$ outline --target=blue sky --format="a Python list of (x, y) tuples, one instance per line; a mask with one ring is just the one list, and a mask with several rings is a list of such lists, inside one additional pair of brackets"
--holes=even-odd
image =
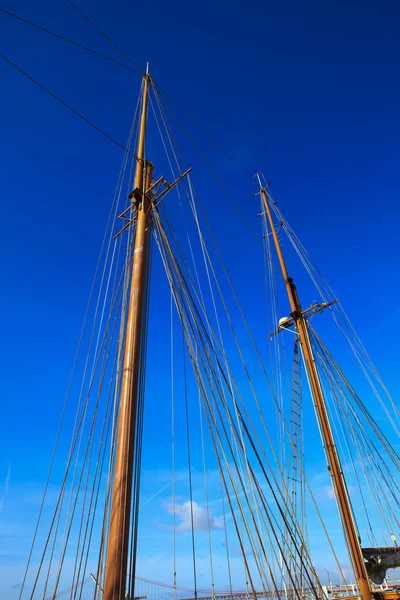
[[(150, 59), (152, 75), (249, 173), (262, 170), (271, 181), (273, 195), (338, 295), (390, 389), (395, 392), (398, 346), (399, 286), (396, 277), (399, 254), (399, 133), (399, 9), (396, 2), (321, 2), (253, 3), (250, 9), (238, 3), (208, 2), (190, 4), (183, 2), (140, 4), (84, 0), (80, 5), (141, 67)], [(0, 423), (0, 534), (7, 542), (7, 551), (0, 558), (3, 597), (13, 599), (21, 571), (47, 467), (103, 231), (122, 158), (122, 152), (1, 61), (1, 103), (0, 124), (3, 294), (0, 300), (2, 346), (0, 391), (4, 415)], [(0, 13), (0, 51), (124, 144), (140, 86), (140, 76), (86, 54)], [(193, 179), (206, 207), (218, 222), (222, 246), (249, 313), (258, 305), (255, 298), (264, 293), (259, 249), (249, 235), (243, 235), (244, 250), (237, 244), (243, 232), (241, 223), (192, 150), (186, 158), (194, 166)], [(143, 576), (152, 572), (159, 559), (160, 523), (168, 518), (169, 441), (161, 414), (149, 435), (150, 448), (145, 456), (144, 522), (151, 539), (144, 548)], [(64, 2), (4, 1), (4, 8), (118, 59), (119, 55)], [(251, 184), (192, 126), (191, 131), (202, 152), (206, 154), (256, 232), (260, 226)], [(163, 305), (169, 297), (160, 275), (152, 290), (152, 298), (165, 299), (152, 305), (151, 340), (162, 330), (167, 343)], [(323, 497), (327, 484), (322, 456), (310, 449), (309, 471)], [(153, 125), (147, 148), (156, 164), (165, 166)], [(169, 391), (168, 366), (163, 363), (156, 391), (161, 397)], [(198, 474), (199, 504), (204, 500), (201, 479)], [(187, 500), (187, 488), (179, 491), (183, 505)], [(295, 277), (309, 291), (304, 274)], [(258, 317), (251, 313), (251, 326), (257, 326)], [(196, 471), (201, 474), (201, 458), (197, 456)], [(335, 514), (332, 501), (325, 515)], [(182, 541), (182, 561), (186, 556), (186, 544)], [(161, 264), (155, 263), (155, 273), (161, 275)], [(213, 499), (218, 500), (218, 489), (212, 489)]]

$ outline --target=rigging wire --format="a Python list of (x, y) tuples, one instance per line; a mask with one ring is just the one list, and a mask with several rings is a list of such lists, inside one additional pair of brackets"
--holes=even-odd
[[(45, 502), (56, 455), (59, 443), (61, 432), (63, 426), (71, 391), (82, 343), (91, 304), (100, 267), (101, 261), (106, 244), (108, 231), (113, 229), (113, 213), (116, 209), (118, 198), (118, 182), (109, 214), (95, 270), (80, 332), (77, 346), (62, 412), (54, 446), (39, 512), (32, 541), (21, 587), (19, 598), (21, 600), (25, 585), (38, 532), (43, 512)], [(121, 179), (124, 168), (122, 164), (118, 180)], [(136, 118), (137, 108), (132, 123), (131, 132)], [(131, 134), (130, 132), (128, 139), (128, 147)], [(108, 255), (109, 247), (106, 251), (106, 256)], [(124, 161), (128, 158), (125, 154)]]
[(78, 117), (87, 124), (114, 144), (136, 160), (138, 160), (137, 156), (134, 154), (126, 147), (102, 129), (87, 118), (81, 113), (53, 92), (24, 70), (9, 59), (4, 54), (0, 53), (0, 57), (7, 63), (45, 92)]
[(184, 388), (185, 410), (185, 421), (186, 431), (187, 453), (188, 466), (189, 484), (190, 509), (191, 531), (191, 539), (192, 551), (193, 567), (194, 589), (194, 594), (195, 600), (197, 599), (197, 571), (196, 562), (195, 539), (195, 530), (193, 508), (193, 497), (192, 474), (191, 460), (190, 439), (189, 414), (188, 392), (187, 387), (186, 360), (186, 352), (184, 335), (182, 332), (183, 362), (183, 376)]
[[(341, 418), (347, 430), (347, 434), (352, 440), (357, 452), (358, 458), (367, 488), (371, 498), (373, 508), (377, 510), (378, 521), (385, 522), (388, 534), (393, 530), (393, 522), (399, 527), (399, 521), (389, 501), (391, 496), (398, 509), (400, 505), (398, 498), (398, 487), (393, 473), (393, 469), (389, 469), (381, 453), (371, 441), (367, 431), (349, 400), (346, 391), (350, 394), (350, 398), (354, 398), (354, 390), (350, 389), (348, 383), (317, 335), (312, 331), (313, 339), (316, 343), (317, 354), (322, 365), (322, 370), (330, 386), (335, 388), (334, 393), (340, 412)], [(363, 491), (360, 484), (359, 487), (367, 522), (367, 535), (371, 534), (377, 544), (371, 525), (369, 515), (365, 504)], [(387, 456), (392, 458), (393, 449), (384, 437), (379, 437), (379, 432), (374, 431), (382, 445)], [(363, 415), (363, 406), (356, 399), (356, 407), (360, 408)], [(383, 471), (383, 466), (388, 474), (388, 478)], [(397, 494), (393, 489), (393, 484), (397, 489)], [(389, 523), (389, 517), (393, 520)], [(367, 418), (367, 423), (371, 425)]]
[[(206, 131), (202, 126), (198, 124), (196, 120), (192, 117), (160, 86), (151, 77), (151, 83), (159, 89), (169, 100), (173, 102), (176, 106), (209, 140), (251, 181), (254, 183), (254, 178), (217, 142)], [(66, 1), (101, 35), (123, 56), (142, 73), (143, 72), (127, 53), (123, 50), (98, 26), (78, 7), (70, 0)]]
[(0, 7), (0, 12), (1, 12), (13, 18), (31, 26), (54, 37), (86, 51), (94, 55), (125, 68), (138, 73), (142, 74), (142, 71), (136, 68), (121, 62), (113, 58), (102, 53), (92, 49), (89, 47), (74, 41), (33, 22), (20, 16), (5, 9)]
[[(368, 372), (369, 371), (379, 384), (389, 401), (398, 424), (400, 424), (400, 411), (371, 359), (366, 349), (340, 302), (338, 302), (328, 308), (330, 313), (349, 346), (377, 399), (398, 437), (400, 433), (386, 404), (381, 397)], [(309, 254), (289, 223), (280, 210), (267, 187), (266, 191), (268, 200), (273, 211), (288, 237), (293, 247), (300, 259), (323, 300), (327, 302), (335, 299), (335, 295), (333, 291), (317, 266), (312, 260)]]
[[(132, 66), (126, 64), (77, 42), (63, 36), (31, 21), (4, 9), (0, 8), (1, 12), (50, 35), (113, 63), (136, 72), (143, 75), (143, 72), (128, 54), (123, 51), (120, 47), (77, 6), (70, 0), (66, 0), (75, 10), (119, 52), (130, 62)], [(255, 179), (217, 142), (179, 103), (158, 84), (151, 78), (152, 85), (156, 88), (178, 108), (205, 136), (209, 141), (245, 175), (252, 183)], [(121, 147), (120, 144), (105, 132), (95, 125), (74, 109), (18, 67), (3, 55), (0, 56), (5, 60), (60, 102), (98, 131), (104, 135), (114, 143)]]
[[(106, 302), (113, 263), (116, 244), (110, 234), (106, 251), (103, 270), (100, 282), (98, 294), (98, 298), (93, 319), (93, 325), (87, 353), (84, 371), (82, 378), (80, 395), (78, 405), (78, 411), (81, 404), (86, 378), (90, 355), (97, 319), (101, 296), (106, 273), (111, 245), (113, 243), (113, 251), (109, 268), (108, 280), (103, 300), (103, 306), (98, 327), (98, 334), (97, 341), (93, 356), (93, 364), (89, 387), (90, 391), (98, 364), (97, 355), (97, 350), (102, 323)], [(113, 218), (110, 231), (112, 233), (116, 219), (118, 210), (118, 206), (121, 196), (122, 185), (128, 162), (128, 155), (125, 154), (121, 168), (115, 192), (112, 206)], [(88, 403), (88, 397), (84, 405), (83, 419), (80, 423), (80, 438), (76, 456), (76, 461), (71, 488), (69, 506), (71, 505), (73, 495), (76, 472), (80, 453), (80, 449), (84, 428)], [(130, 146), (138, 113), (139, 102), (138, 100), (132, 122), (128, 138), (128, 147)], [(61, 517), (61, 509), (64, 498), (62, 497), (58, 519), (57, 528)], [(50, 574), (51, 560), (48, 567), (48, 575)], [(111, 306), (113, 306), (115, 301), (114, 296)], [(65, 522), (68, 522), (68, 515)], [(75, 433), (72, 434), (74, 439)], [(55, 534), (54, 545), (56, 540)], [(111, 318), (111, 312), (109, 318)], [(109, 320), (107, 326), (109, 325)]]
[[(201, 432), (202, 448), (204, 471), (204, 482), (206, 497), (208, 533), (210, 554), (210, 568), (212, 583), (212, 590), (214, 590), (212, 556), (211, 542), (210, 521), (206, 473), (206, 463), (204, 447), (204, 440), (202, 415), (201, 396), (199, 392), (200, 428)], [(184, 212), (179, 188), (177, 188), (177, 193), (186, 231), (187, 239), (194, 268), (200, 296), (199, 300), (204, 312), (206, 311), (204, 299), (201, 288), (200, 283), (198, 270), (188, 229), (186, 217)], [(176, 174), (164, 137), (151, 96), (150, 97), (150, 103), (166, 155), (173, 178), (176, 179)], [(155, 93), (156, 102), (160, 113), (162, 123), (164, 127), (172, 154), (178, 170), (181, 173), (181, 168), (171, 138), (159, 100)], [(222, 480), (220, 480), (221, 488), (222, 505), (224, 517), (225, 533), (228, 572), (230, 584), (230, 589), (232, 589), (231, 571), (230, 566), (229, 549), (226, 526), (226, 517), (224, 505), (224, 493), (222, 485)], [(171, 299), (173, 298), (171, 293)]]
[[(162, 121), (166, 130), (167, 134), (176, 163), (179, 171), (181, 170), (171, 140), (160, 105), (158, 98), (157, 102), (161, 115)], [(203, 298), (200, 287), (199, 291), (200, 295), (200, 303), (203, 308), (204, 315), (206, 319), (208, 325), (209, 333), (211, 336), (210, 326), (205, 309)], [(208, 272), (208, 267), (207, 262), (204, 255), (204, 243), (202, 239), (200, 235), (200, 240), (203, 250), (202, 249), (206, 271)], [(214, 297), (210, 279), (209, 274), (207, 275), (211, 296)], [(214, 311), (216, 315), (217, 322), (218, 324), (218, 317), (216, 312), (215, 301), (213, 300)], [(194, 262), (195, 269), (197, 280), (198, 280), (197, 270), (195, 260)], [(190, 238), (188, 238), (189, 243), (189, 247), (192, 248), (192, 246), (190, 243)], [(211, 561), (210, 566), (211, 568), (211, 574), (213, 570)], [(168, 155), (165, 144), (164, 142), (164, 147)], [(221, 336), (220, 337), (221, 344), (223, 344)], [(234, 436), (233, 438), (233, 443), (235, 444)], [(160, 134), (162, 138), (162, 135), (159, 127)], [(190, 196), (188, 201), (191, 201)], [(158, 121), (156, 116), (156, 120), (158, 124)], [(189, 182), (189, 188), (190, 186), (190, 180)], [(196, 222), (197, 222), (196, 216), (195, 218)], [(211, 554), (209, 559), (211, 560)], [(230, 391), (233, 393), (233, 390)], [(170, 165), (172, 167), (171, 162)], [(226, 397), (225, 400), (226, 403)], [(207, 490), (206, 493), (207, 496)]]
[(152, 263), (151, 257), (152, 249), (152, 237), (148, 236), (146, 240), (148, 247), (148, 258), (146, 266), (145, 287), (145, 298), (142, 321), (141, 342), (141, 346), (139, 364), (139, 389), (137, 407), (137, 414), (135, 428), (135, 432), (134, 465), (133, 470), (134, 476), (131, 513), (131, 536), (130, 543), (131, 547), (130, 566), (128, 588), (129, 597), (134, 597), (135, 593), (135, 584), (137, 553), (137, 545), (139, 522), (139, 508), (141, 477), (141, 473), (143, 438), (145, 383), (147, 351), (147, 336), (150, 294), (151, 267)]
[[(253, 229), (244, 216), (242, 212), (214, 170), (211, 166), (206, 158), (179, 119), (174, 111), (170, 109), (172, 115), (183, 133), (193, 147), (208, 170), (234, 209), (236, 211), (246, 227), (256, 241), (258, 245), (261, 245), (258, 237), (255, 233)], [(152, 89), (157, 93), (154, 84)]]
[(167, 98), (174, 103), (177, 108), (209, 139), (213, 144), (218, 149), (243, 173), (246, 177), (254, 183), (254, 177), (247, 172), (222, 146), (211, 137), (207, 132), (194, 118), (190, 116), (188, 112), (183, 108), (158, 84), (151, 78), (153, 85)]
[[(360, 419), (356, 412), (355, 407), (359, 408), (361, 413), (381, 444), (385, 453), (391, 460), (396, 470), (400, 471), (400, 466), (398, 462), (398, 456), (395, 450), (388, 441), (384, 435), (381, 429), (366, 409), (364, 405), (347, 380), (336, 362), (332, 357), (313, 329), (312, 331), (312, 340), (316, 343), (318, 355), (325, 373), (329, 375), (329, 380), (339, 392), (341, 397), (346, 405), (348, 418), (351, 416), (356, 424), (360, 441), (365, 443), (369, 449), (365, 453), (372, 458), (378, 456), (381, 463), (388, 469), (387, 472), (396, 488), (400, 491), (394, 478), (393, 469), (389, 469), (376, 447), (371, 441), (365, 426)], [(382, 479), (387, 480), (378, 463), (377, 462), (376, 468), (381, 474)], [(355, 406), (351, 406), (350, 399), (353, 399)], [(349, 393), (350, 398), (346, 395), (345, 390)], [(397, 500), (395, 493), (392, 497)]]
[[(382, 407), (394, 431), (398, 434), (398, 430), (394, 421), (388, 410), (371, 378), (370, 372), (381, 385), (391, 404), (397, 419), (399, 412), (372, 362), (368, 356), (347, 316), (340, 305), (335, 305), (329, 308), (335, 321), (348, 343), (350, 348), (357, 360), (372, 390)], [(277, 207), (269, 192), (268, 197), (271, 207), (294, 247), (310, 276), (325, 302), (333, 298), (333, 293), (323, 278), (318, 269), (311, 261), (307, 252)], [(386, 449), (388, 455), (397, 469), (399, 468), (397, 452), (390, 444), (360, 399), (346, 380), (345, 385), (377, 437)], [(382, 500), (378, 493), (374, 506), (379, 506), (381, 511), (381, 519), (386, 522), (386, 512), (391, 512), (390, 506), (383, 508)], [(343, 381), (343, 375), (335, 365), (336, 374), (333, 379), (337, 380), (337, 374)], [(370, 489), (376, 490), (380, 488), (380, 483), (378, 478), (376, 482)], [(373, 477), (379, 478), (376, 474), (376, 463)], [(384, 492), (382, 496), (387, 502), (387, 496)]]
[(133, 65), (137, 68), (139, 73), (143, 73), (143, 71), (139, 69), (138, 65), (132, 60), (130, 56), (123, 51), (102, 29), (95, 24), (93, 20), (92, 20), (77, 6), (71, 0), (67, 0), (67, 1), (75, 11), (76, 11), (101, 35), (119, 52)]
[[(62, 541), (62, 545), (54, 591), (55, 595), (58, 586), (66, 554), (78, 501), (85, 468), (90, 469), (90, 463), (89, 461), (91, 444), (97, 422), (98, 408), (106, 371), (104, 368), (100, 374), (99, 386), (87, 443), (84, 452), (83, 460), (74, 497), (74, 483), (72, 486), (64, 532)], [(101, 351), (98, 356), (96, 362), (96, 368), (89, 384), (85, 402), (79, 424), (79, 428), (75, 436), (73, 448), (76, 446), (77, 437), (80, 429), (81, 430), (77, 453), (76, 464), (73, 476), (74, 481), (77, 474), (77, 467), (80, 454), (80, 447), (83, 434), (83, 429), (89, 404), (89, 400), (90, 394), (94, 386), (94, 376), (100, 363), (100, 359), (103, 351), (109, 356), (111, 346), (116, 328), (117, 318), (112, 328), (110, 336), (108, 334), (111, 327), (111, 319), (115, 305), (117, 308), (116, 313), (118, 317), (121, 300), (117, 303), (119, 295), (118, 293), (113, 300), (110, 310), (110, 316), (103, 337)], [(59, 515), (61, 515), (63, 496), (58, 504)], [(66, 475), (68, 475), (70, 461), (67, 465)], [(72, 509), (70, 514), (70, 507), (72, 503)], [(119, 284), (118, 291), (122, 288)], [(64, 486), (63, 493), (66, 487)]]
[[(158, 232), (160, 237), (156, 239), (161, 253), (168, 277), (174, 293), (175, 301), (180, 317), (181, 321), (185, 326), (184, 328), (186, 343), (189, 349), (191, 359), (202, 395), (204, 396), (204, 385), (201, 374), (198, 369), (197, 362), (193, 362), (196, 358), (196, 351), (192, 345), (189, 337), (190, 333), (186, 330), (186, 326), (192, 330), (192, 327), (182, 311), (182, 305), (179, 299), (182, 294), (182, 290), (176, 287), (173, 281), (173, 275), (169, 269), (168, 265), (169, 259), (168, 257), (169, 251), (164, 252), (163, 247), (160, 243), (162, 239), (166, 243), (166, 239), (160, 224), (158, 223), (157, 214), (155, 214)], [(230, 505), (232, 514), (239, 539), (241, 538), (236, 519), (231, 502), (230, 497), (225, 479), (224, 480), (228, 501)], [(238, 498), (236, 489), (230, 470), (229, 465), (224, 452), (224, 460), (231, 482), (234, 487), (236, 497)], [(248, 566), (242, 543), (241, 544), (243, 557), (246, 564), (246, 570), (251, 583), (251, 576)], [(211, 419), (216, 421), (211, 408)], [(235, 463), (237, 462), (233, 453), (232, 457)], [(203, 363), (203, 355), (199, 355)], [(208, 373), (206, 370), (205, 374), (208, 379)], [(251, 542), (251, 536), (247, 527), (250, 538)], [(241, 507), (241, 512), (244, 517), (242, 508)], [(251, 584), (254, 592), (254, 587), (252, 583)], [(216, 440), (213, 437), (213, 442)], [(226, 428), (224, 430), (226, 435)], [(215, 433), (218, 435), (218, 431)]]
[[(83, 323), (77, 350), (73, 366), (65, 404), (62, 415), (59, 430), (56, 441), (48, 477), (41, 508), (26, 568), (21, 594), (23, 593), (39, 526), (42, 513), (48, 485), (56, 451), (58, 446), (59, 435), (63, 421), (67, 403), (71, 388), (86, 323), (98, 274), (101, 259), (106, 247), (106, 252), (102, 277), (103, 282), (104, 276), (104, 271), (107, 266), (110, 244), (110, 240), (107, 249), (106, 244), (107, 237), (112, 240), (112, 233), (118, 209), (123, 176), (127, 164), (128, 154), (125, 153), (108, 220), (91, 289)], [(75, 422), (70, 451), (69, 463), (72, 459), (75, 445), (79, 431), (83, 423), (82, 419), (87, 409), (84, 407), (80, 417), (78, 417), (79, 409), (78, 406), (77, 419)], [(55, 516), (58, 524), (61, 515), (61, 509), (64, 495), (66, 488), (66, 480), (64, 479), (55, 511)], [(128, 139), (128, 148), (130, 143), (131, 138), (137, 113), (136, 109)], [(100, 376), (100, 386), (104, 378), (105, 369), (107, 361), (103, 361), (102, 373)], [(92, 372), (91, 381), (89, 387), (89, 392), (92, 387), (97, 366)], [(100, 365), (101, 351), (94, 358), (97, 365)], [(100, 288), (98, 292), (98, 297), (102, 292), (102, 283), (100, 283)], [(109, 322), (106, 326), (104, 335), (107, 336)], [(94, 319), (94, 327), (96, 322), (97, 309), (96, 307)], [(104, 337), (101, 346), (103, 348), (106, 337)], [(110, 304), (111, 308), (115, 303), (114, 299)], [(53, 555), (55, 546), (53, 544), (53, 549), (50, 555)], [(50, 527), (53, 528), (54, 518)], [(83, 391), (83, 384), (82, 382), (81, 395)], [(99, 306), (99, 297), (96, 305)], [(116, 293), (120, 287), (117, 285)], [(57, 523), (56, 532), (58, 531), (58, 525)], [(69, 469), (67, 464), (67, 473)], [(56, 534), (54, 542), (56, 542)]]
[[(245, 499), (248, 505), (258, 540), (251, 542), (254, 545), (259, 544), (254, 553), (260, 574), (264, 572), (262, 553), (266, 554), (265, 549), (265, 543), (259, 530), (261, 529), (257, 506), (255, 501), (254, 488), (258, 494), (268, 519), (275, 534), (275, 527), (272, 526), (273, 515), (269, 514), (268, 509), (263, 490), (261, 489), (247, 456), (242, 431), (243, 426), (251, 444), (252, 442), (249, 430), (244, 422), (244, 418), (238, 407), (237, 400), (237, 393), (236, 388), (231, 380), (231, 373), (226, 361), (226, 354), (219, 328), (219, 323), (217, 320), (217, 328), (219, 335), (211, 331), (211, 327), (209, 319), (203, 314), (204, 324), (201, 323), (201, 316), (198, 310), (188, 305), (193, 301), (189, 291), (185, 289), (180, 295), (174, 290), (174, 297), (176, 304), (179, 305), (179, 315), (182, 322), (182, 329), (187, 328), (184, 332), (184, 341), (186, 341), (192, 362), (197, 351), (199, 343), (203, 345), (203, 352), (206, 355), (202, 357), (204, 371), (208, 365), (210, 369), (209, 379), (207, 373), (203, 374), (196, 372), (196, 377), (202, 380), (199, 390), (201, 389), (201, 395), (210, 430), (214, 427), (215, 435), (216, 454), (222, 453), (225, 461), (227, 460), (222, 447), (221, 434), (218, 432), (216, 423), (218, 417), (223, 423), (223, 416), (217, 407), (218, 414), (216, 414), (216, 400), (219, 394), (222, 409), (226, 420), (229, 426), (232, 438), (231, 444), (229, 444), (229, 436), (223, 425), (223, 432), (228, 442), (228, 446), (232, 455), (236, 470), (239, 474), (241, 487), (245, 490), (245, 485), (242, 467), (242, 461), (246, 468), (249, 480), (250, 488), (254, 501), (254, 507), (245, 491)], [(167, 273), (168, 277), (179, 279), (182, 284), (182, 273), (174, 263), (176, 259), (172, 255), (172, 250), (168, 245), (161, 225), (157, 222), (158, 232), (157, 240), (159, 244), (163, 245), (162, 251), (164, 254), (163, 258), (168, 264), (168, 268), (170, 272), (175, 268), (175, 274)], [(200, 337), (200, 342), (195, 342), (196, 353), (193, 352), (193, 344), (191, 347), (187, 337), (190, 335), (194, 336), (193, 328), (191, 334), (188, 330), (190, 317), (194, 321), (196, 321), (195, 326), (198, 330)], [(199, 235), (202, 247), (204, 260), (207, 272), (210, 289), (212, 289), (208, 268), (208, 263), (215, 279), (215, 275), (209, 254), (204, 249), (202, 236), (199, 230)], [(225, 392), (225, 386), (236, 414), (236, 426), (231, 414), (231, 410), (228, 405)], [(296, 531), (289, 522), (289, 517), (285, 514), (280, 514), (284, 522), (296, 537)], [(280, 555), (285, 562), (289, 577), (291, 576), (290, 571), (282, 550), (282, 545), (278, 544), (280, 551)], [(186, 418), (188, 429), (188, 415), (186, 381), (186, 373), (185, 375)], [(207, 377), (208, 379), (208, 386), (211, 390), (212, 406), (209, 397), (205, 389)], [(292, 537), (294, 547), (300, 546), (300, 551), (302, 552), (301, 545), (298, 539)], [(140, 463), (136, 463), (136, 472), (140, 474)], [(193, 503), (191, 497), (192, 527), (193, 529)], [(139, 483), (135, 481), (135, 485), (137, 490), (137, 496), (136, 501), (138, 497)], [(66, 0), (79, 12), (81, 12), (70, 0)], [(226, 465), (225, 467), (229, 475), (232, 469)], [(263, 574), (263, 585), (266, 585), (266, 575)], [(190, 193), (194, 207), (193, 191), (190, 189)], [(189, 461), (190, 459), (190, 443), (188, 438), (188, 443)], [(258, 457), (258, 452), (255, 446), (252, 446), (254, 452)], [(132, 534), (132, 540), (137, 534), (137, 528)], [(277, 504), (279, 510), (282, 510), (280, 502), (278, 499)], [(211, 367), (211, 358), (215, 361), (215, 365)], [(239, 449), (243, 452), (244, 457), (239, 456)], [(237, 486), (231, 481), (232, 488), (237, 489)], [(269, 568), (268, 559), (265, 555), (265, 562)], [(304, 560), (302, 553), (300, 556), (300, 563)], [(132, 568), (131, 563), (131, 581), (133, 581)], [(282, 507), (287, 507), (284, 499)], [(205, 307), (200, 303), (203, 313)], [(170, 283), (172, 295), (173, 283)], [(228, 499), (230, 501), (228, 490), (226, 490)], [(189, 178), (189, 189), (192, 186)], [(182, 308), (184, 303), (186, 303), (186, 308)], [(16, 66), (6, 59), (12, 66)], [(241, 504), (237, 495), (237, 502)], [(97, 28), (92, 22), (88, 19), (91, 24)], [(247, 412), (242, 412), (247, 417)], [(308, 566), (309, 572), (311, 572), (309, 564)], [(141, 415), (139, 422), (143, 419)], [(57, 99), (64, 103), (58, 98), (52, 94)], [(140, 355), (142, 360), (144, 355)], [(261, 456), (259, 459), (261, 466)], [(294, 581), (291, 582), (296, 587)], [(187, 312), (184, 316), (183, 311)], [(219, 353), (220, 359), (216, 354)], [(222, 368), (225, 363), (225, 369)], [(77, 580), (79, 583), (79, 574)], [(197, 582), (195, 586), (197, 591)], [(41, 84), (37, 84), (42, 88)], [(240, 395), (238, 399), (240, 402)], [(248, 527), (247, 520), (246, 527)], [(119, 51), (121, 50), (116, 46)], [(21, 72), (26, 75), (22, 70)]]
[(206, 218), (206, 217), (205, 216), (205, 218)]
[[(257, 528), (254, 518), (253, 512), (249, 503), (247, 496), (247, 494), (244, 487), (243, 492), (244, 494), (247, 502), (249, 506), (250, 514), (253, 515), (252, 518), (254, 522), (255, 527)], [(226, 431), (223, 423), (220, 418), (220, 421), (222, 425), (222, 427), (225, 432), (225, 438), (226, 436)], [(212, 419), (210, 420), (215, 419), (213, 415), (211, 410), (210, 418)], [(208, 371), (209, 373), (210, 365), (205, 372), (206, 376), (207, 375)], [(261, 574), (262, 570), (259, 564), (259, 571)], [(219, 415), (219, 409), (217, 405), (217, 411)], [(263, 548), (263, 545), (261, 539), (260, 540), (261, 545)], [(216, 435), (219, 436), (218, 431), (216, 431)], [(233, 454), (232, 457), (235, 462), (235, 458)], [(182, 320), (182, 313), (180, 310), (181, 318)], [(243, 483), (241, 479), (241, 484), (243, 488)], [(208, 408), (209, 413), (210, 412), (211, 408)], [(180, 283), (184, 286), (184, 282)], [(231, 418), (230, 417), (230, 422), (232, 422)], [(210, 349), (212, 352), (212, 347)], [(228, 448), (229, 446), (229, 441), (228, 443)], [(250, 537), (250, 542), (251, 540), (251, 535)], [(232, 449), (229, 451), (232, 452)], [(202, 359), (201, 355), (200, 358)], [(237, 432), (236, 428), (235, 431)], [(240, 503), (239, 499), (238, 502)], [(193, 354), (192, 351), (191, 354)], [(194, 366), (196, 369), (195, 365)], [(229, 470), (228, 473), (229, 475)], [(228, 499), (229, 501), (229, 496)], [(249, 532), (248, 533), (250, 536)]]
[(171, 361), (170, 365), (171, 375), (171, 485), (172, 489), (173, 535), (173, 589), (172, 600), (176, 600), (176, 579), (177, 575), (176, 570), (176, 493), (175, 486), (176, 482), (175, 467), (175, 377), (174, 360), (175, 356), (174, 349), (174, 336), (173, 303), (173, 295), (171, 290), (170, 295), (170, 327), (171, 349)]

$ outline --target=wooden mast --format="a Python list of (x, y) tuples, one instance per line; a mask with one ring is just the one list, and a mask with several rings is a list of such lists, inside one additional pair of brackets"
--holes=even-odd
[(355, 574), (363, 600), (371, 600), (372, 594), (353, 516), (344, 477), (331, 428), (325, 400), (314, 355), (310, 341), (307, 318), (303, 313), (295, 285), (289, 276), (267, 198), (266, 191), (259, 178), (261, 195), (272, 233), (292, 312), (291, 314), (300, 338), (306, 368), (320, 426), (322, 436), (328, 459), (328, 469), (333, 479), (336, 495)]
[(147, 71), (144, 77), (143, 96), (133, 196), (131, 201), (136, 201), (136, 213), (137, 221), (129, 304), (128, 308), (119, 412), (115, 467), (105, 577), (104, 600), (123, 600), (125, 596), (128, 560), (131, 511), (132, 479), (139, 377), (139, 369), (141, 345), (141, 336), (143, 321), (143, 306), (145, 306), (146, 270), (148, 255), (149, 232), (148, 199), (144, 193), (150, 187), (153, 165), (145, 160), (144, 155), (147, 117), (149, 75)]

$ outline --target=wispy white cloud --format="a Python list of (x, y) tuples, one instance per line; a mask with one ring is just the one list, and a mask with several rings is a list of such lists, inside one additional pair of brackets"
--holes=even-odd
[(331, 500), (334, 500), (335, 498), (335, 493), (332, 486), (325, 486), (323, 490), (325, 497)]
[(224, 526), (223, 519), (207, 514), (207, 510), (201, 507), (197, 502), (191, 500), (181, 503), (176, 503), (168, 502), (165, 506), (170, 514), (175, 514), (180, 522), (175, 529), (178, 532), (191, 531), (193, 522), (194, 531), (204, 531), (209, 529), (222, 529)]
[(8, 492), (9, 484), (11, 476), (11, 462), (8, 467), (8, 469), (5, 481), (5, 488), (4, 492), (5, 494)]
[(0, 499), (0, 512), (2, 512), (3, 511), (5, 498), (8, 492), (11, 475), (11, 462), (8, 466), (8, 468), (4, 484), (4, 490), (2, 495)]

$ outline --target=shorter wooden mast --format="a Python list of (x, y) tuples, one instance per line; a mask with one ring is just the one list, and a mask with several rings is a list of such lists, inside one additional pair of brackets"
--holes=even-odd
[(271, 229), (292, 312), (291, 314), (300, 338), (305, 365), (320, 426), (321, 433), (328, 460), (328, 469), (332, 477), (346, 538), (350, 552), (353, 566), (361, 594), (362, 600), (371, 600), (372, 596), (366, 568), (348, 495), (347, 488), (333, 436), (323, 392), (309, 335), (307, 318), (303, 313), (293, 279), (289, 277), (269, 205), (265, 188), (260, 185), (260, 192)]
[(143, 309), (145, 305), (146, 273), (149, 239), (149, 222), (148, 199), (145, 193), (151, 186), (153, 164), (145, 161), (144, 156), (148, 98), (148, 89), (150, 76), (147, 72), (144, 76), (143, 96), (135, 178), (132, 201), (136, 203), (136, 215), (137, 221), (130, 294), (127, 318), (123, 369), (121, 385), (115, 467), (105, 577), (103, 600), (121, 600), (125, 599), (128, 561), (131, 512), (132, 481), (137, 405), (139, 386), (139, 369), (141, 346), (141, 337), (143, 321)]

